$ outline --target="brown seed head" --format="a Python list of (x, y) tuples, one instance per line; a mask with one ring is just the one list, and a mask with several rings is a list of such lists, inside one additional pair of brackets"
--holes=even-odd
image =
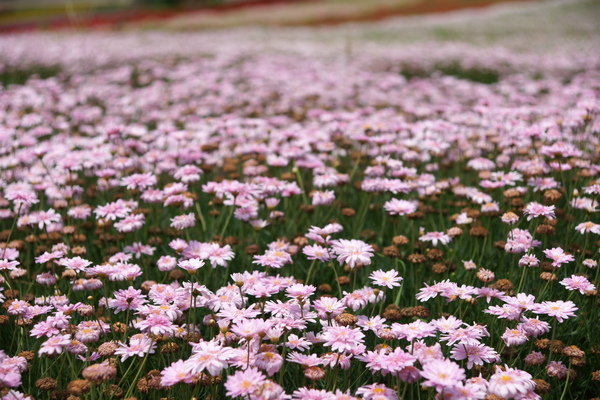
[(561, 341), (559, 340), (555, 340), (551, 342), (551, 344), (550, 349), (552, 353), (557, 354), (561, 354), (564, 348), (565, 348), (565, 344)]
[(397, 258), (401, 256), (401, 254), (397, 246), (391, 245), (393, 246), (388, 246), (383, 248), (383, 255), (387, 257), (393, 258)]
[(353, 217), (356, 215), (356, 211), (354, 209), (347, 207), (346, 208), (342, 208), (341, 213), (343, 216), (348, 217)]
[(544, 394), (549, 392), (551, 388), (551, 385), (547, 382), (541, 379), (533, 379), (535, 385), (534, 392), (538, 394)]
[(537, 227), (536, 231), (538, 234), (545, 235), (554, 235), (556, 232), (555, 228), (553, 226), (544, 224)]
[(324, 283), (320, 285), (319, 285), (317, 289), (322, 292), (326, 293), (330, 293), (332, 292), (332, 288), (330, 284)]
[(534, 344), (536, 348), (543, 350), (549, 349), (550, 347), (551, 342), (550, 339), (544, 339), (546, 338), (542, 339), (539, 339), (535, 340)]
[(34, 353), (30, 351), (23, 351), (17, 355), (20, 357), (26, 358), (27, 362), (32, 362), (35, 358), (35, 353)]
[(449, 229), (448, 228), (447, 234), (452, 237), (455, 237), (459, 236), (463, 234), (463, 230), (461, 228), (457, 227), (453, 227)]
[(44, 391), (48, 391), (53, 390), (57, 388), (58, 384), (56, 380), (52, 378), (46, 377), (47, 378), (42, 378), (37, 380), (35, 384), (37, 388)]
[(115, 354), (115, 352), (118, 347), (118, 345), (114, 342), (105, 342), (99, 346), (97, 350), (98, 354), (102, 357), (109, 357)]
[(117, 370), (115, 366), (108, 363), (102, 363), (98, 364), (94, 364), (84, 369), (81, 375), (86, 379), (92, 382), (102, 382), (107, 380), (112, 379), (116, 376)]
[(76, 395), (80, 395), (84, 394), (88, 392), (90, 388), (90, 382), (86, 380), (81, 379), (77, 379), (77, 380), (72, 381), (68, 384), (67, 389), (67, 391), (71, 394)]
[(498, 279), (500, 280), (496, 281), (494, 285), (491, 285), (495, 288), (502, 291), (508, 291), (513, 289), (514, 287), (513, 283), (509, 280), (507, 279)]
[(383, 314), (383, 317), (387, 320), (394, 322), (399, 320), (403, 317), (399, 309), (386, 309)]
[(440, 274), (446, 273), (448, 271), (448, 267), (444, 264), (440, 263), (435, 263), (431, 268), (433, 273)]
[(358, 318), (355, 316), (349, 313), (342, 313), (340, 314), (334, 318), (337, 323), (341, 326), (353, 326), (358, 322)]
[(557, 275), (553, 273), (549, 272), (543, 272), (540, 274), (540, 278), (543, 280), (548, 281), (554, 281), (558, 279)]
[(410, 263), (417, 264), (423, 263), (427, 261), (427, 259), (424, 255), (417, 253), (415, 253), (408, 256), (407, 259)]
[(168, 354), (177, 352), (180, 348), (180, 347), (177, 343), (171, 342), (170, 342), (161, 346), (161, 348), (160, 352), (163, 354)]
[(554, 189), (550, 189), (545, 191), (543, 196), (545, 205), (546, 204), (553, 204), (557, 202), (557, 201), (561, 199), (562, 195), (558, 190)]
[(109, 398), (118, 399), (122, 398), (124, 394), (123, 389), (118, 386), (119, 385), (112, 384), (108, 387), (105, 387), (102, 392), (104, 395), (108, 395)]
[(433, 248), (434, 249), (429, 249), (426, 254), (426, 256), (429, 260), (436, 261), (442, 260), (444, 256), (444, 252), (443, 251), (439, 249)]
[(305, 377), (309, 379), (314, 381), (319, 380), (324, 378), (326, 373), (324, 369), (320, 367), (316, 366), (312, 366), (305, 369), (304, 372)]
[(260, 251), (260, 247), (256, 244), (251, 244), (245, 248), (245, 252), (249, 255), (255, 255), (259, 253)]
[(585, 353), (576, 346), (574, 345), (573, 345), (565, 347), (562, 351), (562, 354), (569, 357), (581, 358), (585, 357)]
[(523, 196), (523, 195), (519, 190), (515, 189), (508, 189), (503, 192), (504, 197), (509, 198), (514, 198)]
[(350, 277), (346, 276), (339, 276), (338, 281), (340, 285), (346, 285), (350, 283)]
[(471, 228), (469, 232), (472, 237), (484, 238), (485, 237), (489, 234), (489, 231), (485, 228), (480, 226), (476, 226), (472, 228)]
[(393, 245), (398, 246), (398, 247), (403, 245), (409, 243), (409, 239), (406, 236), (400, 235), (393, 237), (392, 241)]
[(128, 329), (127, 325), (125, 323), (117, 322), (112, 325), (112, 331), (117, 334), (124, 334)]

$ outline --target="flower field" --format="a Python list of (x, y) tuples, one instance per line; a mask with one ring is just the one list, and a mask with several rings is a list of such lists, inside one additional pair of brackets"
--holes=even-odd
[[(250, 28), (200, 32), (148, 31), (13, 34), (0, 37), (0, 358), (0, 399), (269, 399), (380, 400), (411, 399), (588, 399), (600, 397), (600, 298), (597, 288), (600, 283), (600, 57), (597, 27), (587, 29), (580, 1), (557, 30), (590, 33), (563, 44), (531, 34), (528, 49), (522, 38), (483, 45), (459, 40), (398, 43), (380, 35), (398, 32), (390, 23), (307, 31), (287, 27), (277, 35)], [(468, 28), (444, 27), (447, 35), (460, 39)], [(471, 24), (480, 37), (494, 37), (492, 21), (486, 31)], [(442, 28), (434, 27), (422, 35), (433, 40)]]

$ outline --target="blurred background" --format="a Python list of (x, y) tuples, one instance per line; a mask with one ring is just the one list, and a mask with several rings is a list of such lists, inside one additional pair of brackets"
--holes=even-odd
[(161, 27), (160, 21), (177, 20), (176, 26), (181, 29), (197, 29), (246, 25), (277, 25), (281, 26), (333, 24), (342, 22), (355, 21), (377, 20), (396, 15), (409, 15), (450, 11), (465, 8), (481, 7), (500, 2), (513, 2), (518, 0), (0, 0), (0, 32), (44, 29), (87, 28)]

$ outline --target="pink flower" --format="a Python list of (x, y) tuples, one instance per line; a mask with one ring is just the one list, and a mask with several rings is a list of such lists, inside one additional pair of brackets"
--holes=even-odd
[(73, 270), (77, 272), (84, 272), (88, 266), (89, 266), (93, 263), (78, 256), (73, 258), (64, 258), (59, 261), (58, 264), (64, 266), (65, 268)]
[(563, 249), (559, 247), (555, 248), (547, 249), (543, 251), (545, 255), (553, 261), (552, 266), (556, 267), (560, 267), (562, 264), (570, 262), (575, 260), (574, 256), (565, 253)]
[(256, 318), (257, 319), (241, 319), (234, 324), (231, 328), (231, 332), (235, 333), (238, 336), (247, 340), (248, 341), (267, 331), (271, 326), (272, 322)]
[(329, 224), (322, 228), (317, 227), (313, 225), (309, 230), (306, 238), (310, 239), (322, 244), (331, 244), (331, 234), (339, 232), (343, 230), (343, 228), (340, 224), (335, 223)]
[(114, 226), (119, 232), (126, 233), (133, 232), (139, 229), (143, 226), (145, 222), (145, 218), (144, 214), (135, 214), (127, 216), (122, 220), (114, 224)]
[(536, 318), (530, 318), (524, 317), (520, 320), (523, 321), (516, 327), (527, 335), (535, 338), (546, 333), (550, 331), (550, 325), (546, 322), (540, 320)]
[(117, 201), (101, 206), (97, 207), (94, 211), (97, 219), (103, 218), (114, 221), (118, 218), (123, 218), (127, 216), (132, 210), (123, 200), (119, 199)]
[(178, 264), (179, 267), (187, 271), (191, 274), (195, 274), (195, 272), (199, 269), (204, 266), (204, 261), (203, 261), (198, 258), (191, 258), (193, 259), (179, 261)]
[(560, 301), (546, 301), (540, 304), (537, 310), (532, 311), (538, 314), (545, 314), (552, 317), (555, 317), (559, 323), (562, 323), (564, 319), (575, 316), (575, 313), (578, 309), (572, 301)]
[(365, 335), (361, 332), (359, 328), (352, 328), (341, 326), (337, 327), (333, 326), (327, 328), (323, 334), (322, 337), (325, 342), (324, 345), (333, 349), (331, 350), (342, 352), (347, 351), (351, 351), (356, 347), (361, 344)]
[(121, 362), (123, 362), (128, 358), (135, 356), (142, 357), (146, 356), (146, 354), (154, 354), (156, 349), (157, 345), (152, 339), (145, 334), (138, 334), (131, 337), (129, 346), (124, 343), (119, 342), (119, 346), (115, 352), (115, 355), (121, 355)]
[(235, 374), (229, 376), (225, 383), (226, 395), (232, 398), (240, 396), (246, 396), (251, 394), (261, 385), (265, 383), (266, 379), (265, 375), (260, 372), (257, 368), (251, 367), (243, 371), (236, 371)]
[(142, 254), (151, 255), (153, 255), (156, 248), (148, 245), (144, 245), (140, 242), (136, 242), (129, 246), (125, 246), (123, 249), (123, 252), (128, 253), (134, 254), (136, 258), (140, 258)]
[(177, 326), (173, 324), (171, 320), (168, 316), (164, 315), (154, 314), (150, 314), (145, 319), (134, 324), (134, 327), (145, 333), (149, 332), (155, 335), (159, 335), (170, 336), (174, 334), (177, 328)]
[(212, 376), (216, 376), (220, 374), (222, 370), (229, 367), (228, 360), (234, 356), (232, 348), (224, 347), (213, 341), (208, 342), (202, 342), (193, 345), (192, 355), (185, 363), (188, 370), (195, 374), (205, 371)]
[(398, 277), (398, 272), (395, 270), (390, 270), (386, 272), (382, 270), (378, 270), (371, 273), (370, 277), (375, 285), (380, 286), (385, 286), (392, 290), (394, 286), (395, 287), (400, 286), (400, 282), (404, 279), (402, 277)]
[(156, 176), (150, 173), (145, 173), (143, 174), (134, 174), (127, 177), (122, 178), (121, 182), (121, 186), (126, 186), (127, 189), (138, 189), (143, 190), (149, 187), (154, 186), (157, 182)]
[(302, 351), (308, 350), (310, 348), (311, 344), (309, 341), (302, 337), (300, 337), (294, 334), (290, 334), (287, 338), (287, 340), (285, 344), (286, 347), (290, 349), (299, 349)]
[(63, 257), (64, 253), (61, 251), (55, 251), (51, 253), (45, 252), (41, 255), (35, 258), (35, 262), (40, 264), (44, 264), (48, 262), (49, 261)]
[(405, 339), (411, 343), (414, 339), (419, 339), (427, 337), (435, 336), (436, 329), (431, 323), (425, 322), (421, 320), (417, 320), (413, 322), (408, 324), (402, 324), (396, 323), (392, 324), (392, 332), (400, 339)]
[(516, 396), (523, 395), (535, 388), (535, 384), (532, 379), (531, 375), (523, 371), (505, 366), (505, 370), (503, 372), (500, 368), (496, 368), (496, 372), (490, 377), (488, 390), (490, 394), (505, 398), (515, 398)]
[(536, 267), (539, 265), (539, 261), (537, 257), (534, 255), (529, 255), (527, 254), (522, 256), (518, 263), (519, 267), (526, 267), (524, 266), (531, 267)]
[(418, 203), (415, 201), (399, 200), (394, 198), (384, 204), (385, 210), (391, 215), (398, 215), (402, 216), (403, 215), (410, 214), (416, 211), (418, 207)]
[(254, 365), (259, 368), (267, 372), (268, 376), (272, 376), (281, 369), (284, 361), (281, 355), (275, 352), (271, 351), (264, 351), (257, 354), (254, 359)]
[(307, 355), (296, 352), (291, 352), (288, 356), (287, 361), (294, 363), (300, 364), (304, 367), (310, 367), (322, 365), (324, 361), (320, 357), (315, 354), (311, 354)]
[(200, 168), (194, 165), (190, 164), (191, 165), (186, 165), (180, 168), (174, 173), (173, 177), (180, 180), (185, 183), (194, 182), (200, 180), (200, 175), (204, 173)]
[(257, 264), (263, 266), (279, 269), (284, 266), (283, 265), (292, 263), (292, 259), (290, 254), (284, 251), (280, 250), (267, 250), (264, 255), (255, 255), (254, 258), (253, 264)]
[(27, 206), (38, 203), (39, 201), (36, 196), (34, 192), (30, 189), (21, 189), (9, 190), (7, 189), (5, 195), (6, 199), (13, 202), (15, 206), (19, 207), (24, 204)]
[(555, 219), (555, 214), (554, 212), (555, 206), (544, 206), (536, 202), (532, 202), (527, 204), (523, 210), (524, 215), (527, 215), (527, 222), (534, 218), (539, 217), (544, 217), (550, 220)]
[(513, 329), (507, 328), (505, 332), (501, 337), (507, 346), (515, 346), (520, 345), (526, 342), (528, 338), (525, 333), (518, 329)]
[(77, 220), (85, 220), (91, 215), (92, 211), (91, 207), (87, 205), (79, 205), (81, 206), (76, 206), (71, 208), (67, 213), (67, 215)]
[(591, 284), (588, 279), (582, 276), (574, 275), (573, 274), (570, 278), (566, 278), (559, 282), (569, 290), (576, 290), (583, 294), (587, 291), (592, 291), (596, 289), (595, 285)]
[(325, 320), (329, 320), (334, 318), (338, 315), (342, 313), (346, 308), (342, 302), (336, 298), (332, 297), (322, 297), (313, 303), (314, 308), (318, 313), (320, 319)]
[(546, 367), (546, 371), (549, 376), (559, 379), (565, 379), (568, 373), (568, 368), (562, 362), (558, 361), (551, 361)]
[(332, 250), (338, 256), (337, 259), (340, 264), (348, 264), (350, 268), (354, 268), (358, 262), (365, 265), (371, 264), (371, 257), (373, 257), (373, 247), (360, 240), (352, 239), (350, 240), (340, 239), (332, 242)]
[(118, 290), (114, 293), (115, 299), (109, 299), (108, 302), (109, 307), (115, 309), (114, 314), (129, 309), (135, 310), (146, 302), (145, 296), (142, 295), (142, 291), (134, 288), (130, 286), (128, 289)]
[(485, 363), (497, 362), (500, 358), (498, 353), (492, 348), (480, 343), (474, 344), (456, 344), (451, 353), (451, 357), (455, 360), (460, 360), (467, 359), (467, 368), (470, 369), (475, 365), (482, 365)]
[(5, 270), (15, 270), (20, 263), (17, 261), (10, 261), (6, 259), (0, 259), (0, 271)]
[(511, 212), (506, 212), (508, 213), (504, 213), (501, 218), (502, 222), (510, 225), (514, 225), (517, 221), (518, 223), (519, 218), (515, 213)]
[(585, 223), (581, 223), (575, 227), (575, 231), (576, 230), (582, 234), (584, 234), (590, 232), (597, 234), (600, 234), (600, 225), (596, 224), (592, 222), (583, 222)]
[(175, 257), (169, 256), (162, 256), (158, 259), (157, 264), (157, 266), (160, 271), (170, 271), (174, 269), (177, 265), (177, 260)]
[(44, 355), (48, 355), (48, 356), (62, 353), (64, 347), (70, 344), (71, 340), (71, 335), (57, 335), (50, 338), (44, 342), (41, 346), (38, 353), (40, 356)]
[(315, 191), (312, 196), (312, 205), (318, 206), (319, 205), (329, 205), (335, 200), (335, 196), (334, 191), (329, 190), (331, 191)]
[(191, 227), (195, 226), (195, 217), (193, 213), (189, 213), (189, 214), (180, 215), (175, 217), (171, 219), (171, 223), (170, 226), (176, 229), (181, 230)]
[(322, 262), (326, 262), (329, 261), (331, 257), (327, 249), (317, 244), (306, 246), (302, 248), (302, 252), (306, 255), (308, 260), (318, 260)]
[(161, 371), (161, 377), (160, 382), (162, 387), (169, 387), (174, 385), (180, 382), (191, 383), (194, 376), (189, 370), (184, 360), (177, 360), (168, 367)]
[(460, 368), (459, 365), (449, 360), (445, 359), (443, 360), (433, 360), (425, 364), (421, 373), (422, 377), (426, 379), (423, 385), (431, 387), (435, 387), (438, 392), (441, 392), (446, 387), (451, 387), (455, 385), (466, 378), (464, 369)]
[(387, 387), (383, 384), (372, 383), (372, 384), (363, 386), (357, 389), (356, 394), (358, 396), (362, 396), (362, 400), (397, 400), (398, 398), (396, 391)]
[(515, 228), (509, 232), (507, 242), (505, 246), (505, 251), (509, 253), (521, 253), (525, 252), (529, 250), (533, 247), (540, 246), (541, 242), (534, 240), (530, 232), (526, 230)]
[(445, 245), (449, 243), (452, 239), (449, 235), (443, 232), (430, 232), (423, 235), (419, 238), (419, 240), (424, 242), (428, 241), (432, 242), (432, 246), (437, 246), (438, 242), (439, 242)]
[(325, 390), (312, 389), (304, 387), (302, 387), (293, 392), (292, 399), (297, 400), (335, 400), (336, 398), (334, 394)]

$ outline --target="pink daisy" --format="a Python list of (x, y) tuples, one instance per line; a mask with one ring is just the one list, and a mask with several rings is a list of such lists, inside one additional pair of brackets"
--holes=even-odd
[(588, 279), (582, 276), (574, 275), (573, 274), (570, 278), (566, 278), (559, 282), (569, 290), (576, 290), (583, 294), (587, 291), (592, 291), (596, 289), (595, 285), (591, 284)]
[(392, 290), (394, 286), (395, 287), (400, 286), (400, 282), (404, 279), (398, 276), (398, 272), (395, 270), (390, 270), (385, 272), (382, 270), (378, 270), (373, 272), (372, 272), (369, 278), (372, 279), (374, 284), (378, 286), (385, 286)]
[(438, 242), (439, 242), (445, 245), (449, 243), (452, 239), (449, 235), (443, 232), (430, 232), (423, 235), (419, 238), (419, 240), (424, 242), (428, 241), (432, 243), (433, 246), (437, 246)]
[(403, 215), (410, 214), (416, 211), (418, 207), (418, 203), (415, 201), (399, 200), (394, 198), (384, 204), (385, 210), (391, 215), (398, 215), (402, 216)]
[(360, 240), (353, 239), (349, 240), (344, 239), (340, 239), (332, 242), (332, 250), (338, 256), (337, 259), (340, 264), (348, 264), (350, 268), (354, 268), (358, 262), (366, 266), (367, 265), (371, 264), (371, 257), (373, 257), (373, 247)]
[(266, 377), (257, 368), (251, 367), (243, 371), (237, 371), (232, 375), (230, 375), (225, 383), (226, 395), (232, 398), (250, 395), (266, 381)]
[(333, 349), (331, 350), (342, 352), (347, 351), (351, 351), (356, 347), (361, 344), (365, 335), (361, 332), (359, 328), (352, 328), (341, 326), (337, 327), (333, 326), (327, 328), (323, 333), (322, 337), (325, 342), (324, 345)]
[(520, 395), (523, 395), (535, 388), (535, 384), (532, 379), (531, 375), (523, 371), (505, 366), (505, 370), (503, 372), (500, 368), (496, 368), (496, 372), (490, 377), (488, 390), (490, 394), (505, 398), (514, 398)]
[(575, 313), (578, 309), (572, 301), (546, 301), (540, 304), (537, 310), (533, 310), (534, 313), (541, 314), (545, 314), (552, 317), (555, 317), (559, 323), (562, 323), (564, 319), (575, 316)]
[(544, 206), (536, 202), (532, 202), (527, 204), (523, 210), (524, 215), (527, 215), (527, 222), (534, 218), (539, 217), (544, 217), (550, 220), (555, 219), (555, 214), (554, 212), (555, 206)]
[(566, 254), (562, 248), (558, 247), (557, 248), (547, 249), (543, 251), (546, 256), (552, 260), (552, 266), (556, 267), (560, 267), (562, 264), (570, 262), (575, 260), (574, 255)]
[(160, 382), (162, 387), (169, 387), (174, 385), (180, 382), (191, 383), (194, 376), (189, 370), (184, 360), (177, 360), (168, 367), (161, 371), (161, 377)]
[(433, 360), (425, 364), (421, 373), (422, 377), (426, 379), (423, 385), (431, 387), (435, 387), (438, 392), (441, 392), (446, 387), (451, 387), (456, 385), (459, 381), (463, 381), (466, 377), (464, 369), (460, 368), (458, 364), (446, 359), (442, 360)]

